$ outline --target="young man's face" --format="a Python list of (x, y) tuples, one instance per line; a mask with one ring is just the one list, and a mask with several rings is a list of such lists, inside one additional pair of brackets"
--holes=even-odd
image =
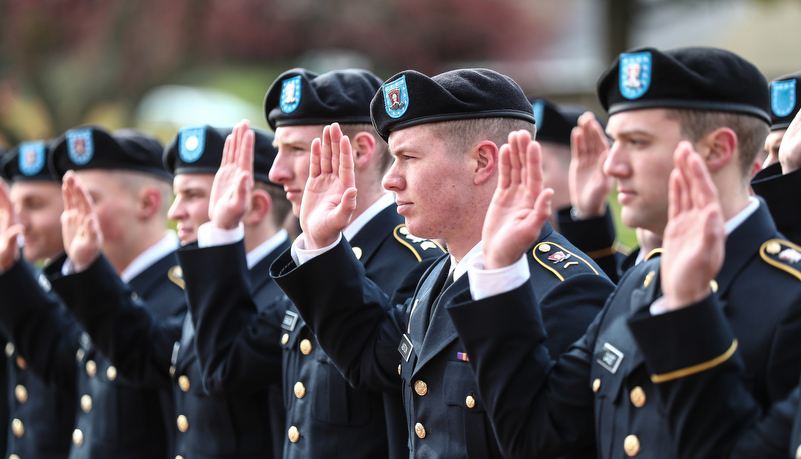
[(617, 179), (618, 200), (622, 206), (621, 217), (624, 224), (632, 228), (645, 228), (661, 236), (667, 222), (668, 212), (668, 186), (670, 174), (674, 166), (673, 155), (678, 143), (683, 140), (678, 121), (668, 119), (664, 109), (643, 109), (612, 114), (607, 125), (607, 132), (613, 140), (610, 151), (604, 166), (604, 172)]
[(314, 139), (322, 136), (324, 125), (312, 125), (308, 126), (281, 126), (276, 129), (274, 144), (279, 150), (269, 173), (269, 178), (272, 182), (283, 186), (287, 199), (291, 202), (293, 213), (297, 218), (300, 214), (300, 208), (303, 192), (309, 176), (310, 152), (311, 144)]
[(16, 221), (24, 226), (23, 235), (24, 240), (23, 257), (30, 262), (54, 257), (63, 251), (63, 242), (61, 230), (60, 218), (63, 211), (63, 203), (60, 184), (52, 182), (37, 181), (17, 182), (12, 185), (10, 191), (10, 198), (13, 204)]
[(182, 245), (197, 241), (197, 232), (200, 225), (209, 221), (209, 198), (214, 176), (210, 174), (179, 174), (174, 177), (173, 186), (175, 197), (169, 210), (168, 217), (177, 223), (176, 228), (178, 237)]
[(128, 245), (130, 240), (140, 236), (134, 233), (138, 231), (137, 221), (139, 217), (140, 199), (139, 193), (126, 188), (116, 174), (107, 170), (97, 169), (89, 169), (87, 170), (76, 171), (76, 175), (87, 190), (93, 202), (93, 208), (98, 220), (103, 239), (103, 251), (108, 254), (115, 253), (125, 249)]
[(466, 152), (454, 152), (449, 150), (446, 142), (436, 136), (427, 125), (423, 124), (392, 132), (389, 137), (389, 149), (395, 160), (383, 179), (383, 187), (395, 194), (398, 213), (405, 217), (406, 225), (411, 233), (418, 237), (447, 239), (452, 235), (464, 230), (459, 223), (459, 219), (467, 213), (473, 212), (475, 207), (470, 198), (470, 189), (474, 186), (470, 155)]

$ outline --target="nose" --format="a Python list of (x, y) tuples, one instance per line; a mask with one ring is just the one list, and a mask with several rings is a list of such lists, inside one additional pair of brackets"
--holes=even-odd
[(292, 175), (291, 169), (288, 165), (287, 155), (279, 146), (279, 151), (274, 160), (268, 175), (269, 179), (274, 183), (283, 185), (291, 179)]
[(624, 177), (628, 174), (629, 169), (625, 161), (626, 155), (625, 153), (616, 140), (611, 146), (603, 165), (603, 172), (608, 176), (617, 178)]
[(397, 165), (397, 161), (395, 161), (389, 169), (384, 176), (382, 180), (382, 186), (387, 190), (391, 191), (396, 192), (405, 188), (405, 180), (401, 174)]
[(176, 221), (186, 216), (186, 214), (183, 203), (183, 200), (180, 194), (175, 196), (175, 197), (168, 211), (168, 218), (172, 220)]

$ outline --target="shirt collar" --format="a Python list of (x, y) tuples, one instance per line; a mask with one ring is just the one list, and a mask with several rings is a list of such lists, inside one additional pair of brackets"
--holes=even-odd
[(248, 269), (251, 269), (286, 240), (288, 239), (288, 234), (286, 230), (282, 230), (277, 233), (249, 252), (246, 256)]
[(132, 261), (123, 271), (120, 275), (121, 281), (128, 283), (137, 276), (143, 272), (159, 260), (178, 249), (180, 243), (176, 234), (172, 231), (168, 231), (166, 235), (157, 243), (143, 252)]

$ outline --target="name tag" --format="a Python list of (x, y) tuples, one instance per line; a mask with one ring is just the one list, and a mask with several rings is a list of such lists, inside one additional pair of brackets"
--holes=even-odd
[(399, 345), (398, 350), (404, 361), (408, 362), (412, 352), (414, 346), (409, 338), (406, 334), (403, 334), (402, 338)]
[(622, 352), (617, 349), (609, 343), (605, 343), (602, 354), (597, 360), (598, 363), (613, 374), (615, 374), (619, 367), (624, 356)]
[(298, 314), (288, 310), (285, 312), (285, 316), (280, 327), (289, 331), (293, 331), (295, 328), (298, 321)]

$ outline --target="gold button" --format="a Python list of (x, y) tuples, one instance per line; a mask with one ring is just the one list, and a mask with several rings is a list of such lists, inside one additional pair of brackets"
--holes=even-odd
[(16, 364), (20, 369), (24, 370), (26, 367), (26, 362), (24, 358), (18, 355), (16, 358)]
[(176, 455), (175, 459), (184, 459), (183, 456), (179, 455)]
[(467, 407), (471, 409), (475, 407), (475, 399), (472, 395), (468, 395), (466, 398), (465, 402)]
[(301, 399), (305, 396), (306, 392), (305, 386), (300, 382), (297, 382), (294, 386), (294, 392), (295, 396), (299, 399)]
[(655, 271), (650, 271), (646, 276), (643, 283), (643, 287), (646, 288), (649, 286), (652, 281), (654, 276), (655, 276)]
[(288, 430), (288, 438), (292, 443), (296, 443), (299, 439), (300, 435), (299, 431), (296, 426), (291, 426)]
[(180, 432), (184, 433), (188, 431), (189, 425), (188, 420), (185, 415), (179, 415), (177, 419), (177, 426)]
[(402, 372), (402, 364), (399, 364), (398, 367), (398, 375), (400, 376)]
[(117, 375), (117, 369), (113, 366), (109, 366), (106, 372), (106, 375), (109, 381), (113, 381), (116, 379)]
[(289, 335), (290, 334), (286, 333), (282, 335), (281, 342), (282, 345), (286, 345), (289, 339)]
[(640, 442), (637, 436), (633, 435), (630, 435), (625, 438), (624, 443), (624, 450), (626, 454), (630, 457), (636, 456), (640, 450)]
[(169, 376), (172, 377), (174, 376), (176, 370), (174, 365), (171, 365), (169, 369)]
[(427, 394), (427, 385), (424, 381), (420, 380), (416, 380), (414, 384), (414, 389), (418, 396), (423, 396)]
[(421, 439), (425, 438), (426, 434), (426, 430), (422, 424), (418, 422), (418, 423), (415, 424), (415, 432), (417, 436)]
[(72, 436), (73, 442), (78, 447), (82, 446), (84, 439), (82, 431), (79, 429), (75, 429)]
[(778, 254), (781, 250), (781, 246), (778, 242), (772, 241), (766, 245), (766, 252), (769, 254), (774, 255)]
[(550, 245), (546, 244), (541, 244), (538, 248), (539, 251), (545, 253), (550, 251), (551, 249)]
[(797, 459), (801, 459), (801, 446), (800, 444), (796, 451), (795, 458)]
[(303, 339), (300, 344), (300, 349), (301, 353), (305, 355), (309, 355), (311, 353), (312, 349), (312, 345), (309, 339)]
[(20, 459), (20, 457), (19, 456), (15, 454), (11, 454), (10, 456), (9, 454), (9, 459)]
[(80, 402), (81, 408), (84, 412), (88, 414), (92, 410), (93, 404), (93, 402), (91, 396), (87, 394), (86, 394), (81, 397)]
[(592, 390), (595, 394), (596, 393), (600, 390), (601, 384), (601, 380), (598, 378), (594, 380), (592, 384)]
[(15, 346), (12, 342), (8, 342), (5, 347), (5, 353), (7, 357), (9, 357), (13, 355), (15, 351)]
[(76, 359), (79, 363), (82, 360), (85, 354), (85, 351), (81, 348), (79, 348), (76, 353)]
[(637, 386), (630, 392), (630, 398), (632, 403), (635, 407), (640, 408), (644, 406), (646, 402), (646, 395), (644, 391), (641, 386)]
[(361, 258), (362, 254), (363, 253), (361, 248), (357, 247), (353, 247), (352, 249), (354, 254), (357, 259), (357, 260)]
[(26, 387), (23, 385), (17, 385), (15, 388), (15, 396), (17, 401), (22, 404), (26, 403), (28, 399), (28, 393)]
[(710, 287), (713, 293), (717, 293), (718, 289), (718, 283), (714, 279), (710, 281)]
[(21, 420), (20, 420), (16, 418), (12, 420), (12, 429), (13, 433), (17, 438), (21, 438), (24, 434), (25, 430), (24, 426)]
[(189, 378), (185, 375), (181, 375), (178, 380), (179, 385), (180, 389), (184, 392), (188, 392), (191, 386)]
[(90, 360), (86, 362), (86, 369), (87, 375), (90, 377), (94, 377), (96, 374), (97, 370), (97, 366), (95, 362), (96, 361)]

